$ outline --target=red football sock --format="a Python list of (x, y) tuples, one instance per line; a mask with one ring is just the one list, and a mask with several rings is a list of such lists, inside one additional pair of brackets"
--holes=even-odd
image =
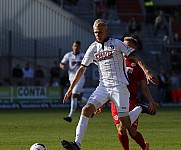
[(137, 132), (136, 137), (134, 139), (137, 144), (143, 149), (147, 148), (146, 147), (144, 139), (141, 133), (139, 132)]
[(118, 132), (118, 138), (124, 150), (129, 150), (129, 142), (127, 134), (123, 135), (120, 135)]

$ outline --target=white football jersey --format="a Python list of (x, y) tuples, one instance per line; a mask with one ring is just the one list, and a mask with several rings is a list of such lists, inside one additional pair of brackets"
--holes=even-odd
[(81, 64), (81, 62), (84, 56), (84, 53), (80, 53), (76, 55), (74, 54), (72, 53), (74, 52), (69, 52), (67, 53), (66, 53), (61, 61), (62, 64), (66, 64), (69, 63), (69, 67), (68, 71), (69, 75), (69, 80), (72, 81), (74, 77), (76, 72), (79, 68)]
[(85, 66), (88, 66), (95, 61), (98, 67), (100, 78), (100, 84), (107, 87), (119, 85), (123, 83), (126, 83), (124, 84), (128, 85), (128, 79), (126, 69), (126, 64), (123, 55), (123, 53), (127, 56), (134, 52), (135, 50), (129, 47), (121, 41), (117, 39), (111, 38), (107, 39), (104, 43), (100, 43), (96, 41), (91, 44), (86, 52), (81, 64)]

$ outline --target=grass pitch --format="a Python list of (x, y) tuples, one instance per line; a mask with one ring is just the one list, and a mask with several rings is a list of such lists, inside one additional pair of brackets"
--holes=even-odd
[[(43, 143), (47, 146), (48, 150), (63, 150), (60, 144), (60, 140), (64, 139), (72, 141), (74, 140), (76, 126), (79, 119), (80, 109), (78, 109), (73, 119), (72, 123), (65, 122), (62, 118), (68, 114), (69, 110), (61, 108), (59, 109), (19, 109), (13, 110), (9, 109), (5, 110), (0, 110), (0, 150), (29, 150), (30, 146), (34, 143), (38, 142)], [(143, 135), (146, 141), (150, 142), (150, 146), (151, 150), (181, 150), (181, 107), (166, 107), (162, 108), (159, 108), (156, 116), (150, 116), (146, 114), (141, 114), (140, 117), (139, 127), (138, 129)], [(91, 118), (89, 122), (88, 128), (85, 134), (81, 148), (83, 150), (118, 150), (122, 149), (117, 138), (117, 132), (115, 127), (114, 127), (109, 108), (105, 108), (102, 114), (98, 116)], [(140, 150), (139, 146), (130, 138), (130, 150)]]

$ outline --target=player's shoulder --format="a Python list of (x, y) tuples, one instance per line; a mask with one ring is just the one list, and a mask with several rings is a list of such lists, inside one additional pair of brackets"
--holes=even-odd
[(95, 41), (91, 43), (89, 47), (95, 47), (98, 43), (99, 42)]
[(124, 46), (124, 42), (120, 41), (122, 40), (118, 38), (111, 38), (110, 37), (109, 42), (121, 45), (123, 44)]
[(110, 37), (109, 40), (110, 41), (122, 42), (120, 38), (114, 37)]
[(78, 53), (81, 55), (82, 55), (86, 54), (83, 52)]
[(83, 52), (82, 52), (78, 55), (83, 56), (86, 54)]
[(65, 53), (66, 56), (72, 55), (72, 51)]
[(90, 44), (87, 50), (91, 50), (95, 48), (96, 48), (99, 43), (95, 41), (94, 42)]

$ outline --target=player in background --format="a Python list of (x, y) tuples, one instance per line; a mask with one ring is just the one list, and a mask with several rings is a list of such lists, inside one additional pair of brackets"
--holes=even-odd
[(129, 112), (129, 98), (130, 94), (127, 88), (128, 82), (127, 74), (125, 68), (125, 61), (123, 55), (123, 53), (130, 58), (140, 65), (149, 80), (154, 83), (158, 85), (158, 80), (147, 68), (142, 60), (138, 56), (134, 54), (135, 50), (131, 48), (118, 39), (110, 38), (108, 36), (108, 28), (106, 22), (102, 19), (96, 19), (93, 25), (93, 30), (96, 40), (96, 41), (91, 44), (88, 49), (83, 59), (80, 67), (77, 71), (73, 81), (65, 95), (63, 101), (65, 103), (71, 94), (73, 89), (79, 81), (89, 65), (95, 61), (97, 62), (100, 77), (99, 81), (99, 85), (89, 98), (87, 104), (83, 107), (78, 124), (76, 130), (76, 134), (75, 141), (71, 142), (64, 140), (61, 141), (63, 147), (68, 150), (79, 150), (88, 124), (89, 118), (96, 110), (104, 104), (110, 99), (114, 102), (117, 108), (120, 121), (120, 128), (124, 128), (128, 129), (131, 125), (138, 117), (141, 112), (148, 112), (148, 108), (143, 106), (136, 106), (133, 110)]
[[(65, 69), (67, 63), (69, 67), (68, 70), (70, 84), (72, 84), (72, 82), (76, 72), (79, 68), (81, 64), (81, 62), (85, 54), (80, 52), (81, 45), (80, 41), (74, 41), (72, 45), (72, 51), (65, 54), (62, 60), (61, 61), (60, 65), (59, 65), (61, 69)], [(82, 95), (81, 95), (83, 90), (84, 82), (85, 84), (85, 80), (84, 73), (81, 78), (75, 87), (73, 88), (71, 98), (71, 106), (70, 111), (68, 117), (66, 117), (62, 118), (68, 122), (71, 122), (72, 120), (73, 114), (75, 113), (77, 106), (78, 101), (82, 101)]]
[[(154, 100), (147, 85), (147, 81), (145, 77), (145, 75), (143, 71), (134, 61), (130, 59), (125, 56), (126, 61), (126, 65), (129, 81), (129, 85), (127, 86), (130, 93), (130, 104), (129, 109), (130, 111), (133, 110), (138, 101), (138, 86), (139, 86), (142, 93), (149, 103), (149, 110), (151, 114), (154, 114), (158, 105)], [(117, 127), (118, 133), (118, 138), (124, 150), (129, 150), (129, 141), (128, 136), (126, 131), (125, 129), (124, 134), (121, 135), (119, 131), (120, 122), (118, 118), (118, 113), (116, 107), (112, 101), (110, 101), (111, 107), (112, 117), (114, 121), (115, 126)], [(149, 150), (149, 143), (144, 141), (144, 139), (141, 133), (137, 131), (138, 123), (138, 119), (137, 119), (128, 130), (128, 132), (131, 138), (140, 146), (142, 150)], [(125, 37), (124, 39), (124, 43), (131, 47), (135, 49), (137, 49), (137, 41), (131, 37)]]

